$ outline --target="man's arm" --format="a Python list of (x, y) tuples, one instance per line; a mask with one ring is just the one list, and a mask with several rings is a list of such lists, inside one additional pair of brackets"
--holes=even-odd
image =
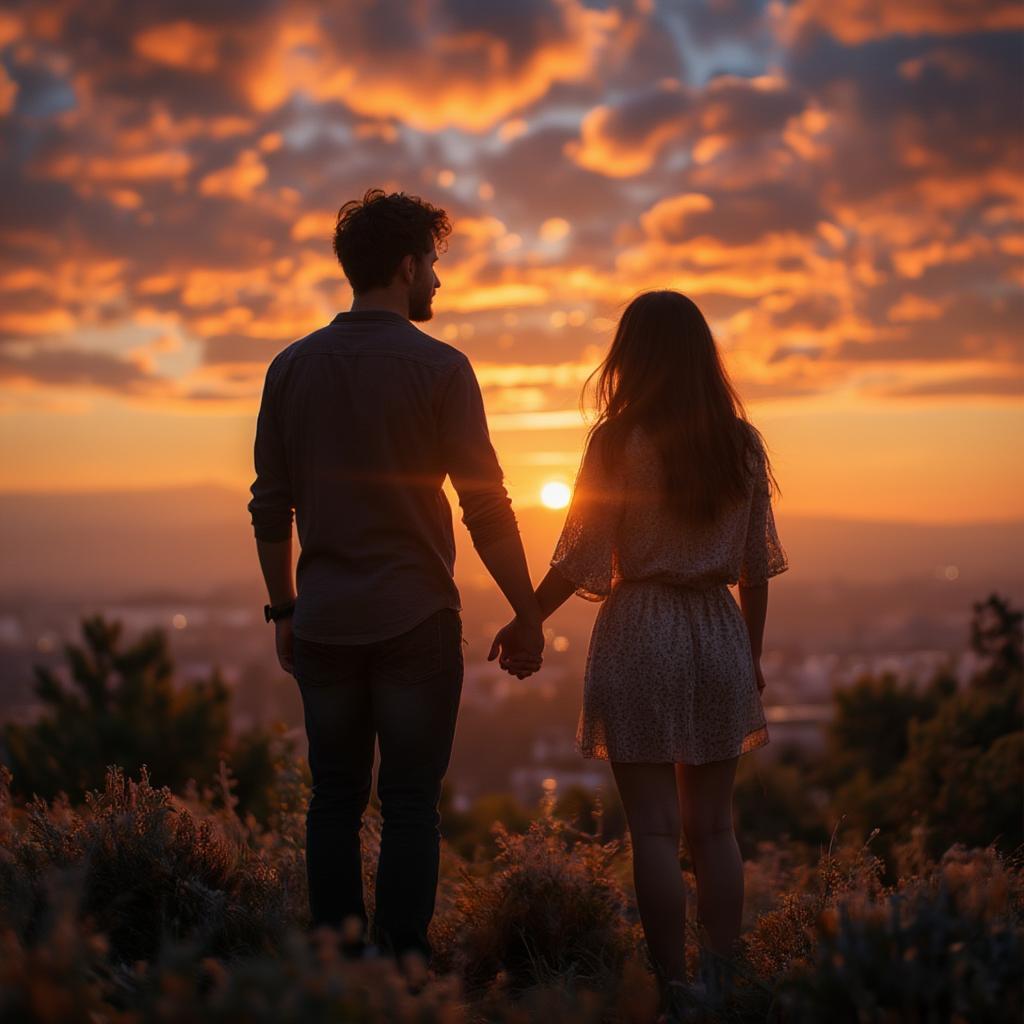
[(514, 514), (503, 481), (503, 475), (489, 437), (483, 403), (478, 384), (469, 364), (467, 360), (458, 365), (447, 382), (440, 409), (440, 437), (445, 468), (458, 494), (464, 522), (483, 563), (513, 608), (518, 626), (508, 635), (504, 655), (528, 673), (539, 667), (544, 643), (541, 618)]
[(539, 626), (542, 619), (535, 596), (521, 539), (518, 532), (491, 543), (485, 547), (477, 549), (480, 558), (519, 618), (528, 624)]
[[(295, 600), (294, 576), (292, 565), (292, 540), (290, 536), (285, 540), (268, 541), (257, 538), (256, 543), (259, 560), (267, 590), (270, 604), (276, 606)], [(294, 676), (292, 618), (288, 616), (275, 621), (275, 648), (279, 663), (285, 672)]]
[(267, 541), (257, 538), (256, 543), (259, 561), (268, 594), (270, 604), (276, 606), (294, 600), (296, 595), (292, 562), (292, 539), (290, 535), (286, 540)]
[[(257, 424), (254, 452), (256, 478), (251, 487), (252, 498), (248, 506), (255, 535), (259, 561), (271, 605), (280, 605), (295, 599), (295, 585), (292, 564), (292, 527), (294, 508), (283, 443), (274, 410), (273, 363), (266, 376)], [(282, 618), (275, 623), (277, 656), (282, 668), (289, 673), (293, 672), (291, 618)]]

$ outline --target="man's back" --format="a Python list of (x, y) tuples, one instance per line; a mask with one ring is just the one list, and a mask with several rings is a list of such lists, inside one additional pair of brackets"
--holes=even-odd
[(366, 643), (402, 634), (439, 608), (460, 608), (452, 573), (455, 553), (450, 509), (441, 485), (449, 473), (458, 491), (466, 522), (478, 547), (517, 530), (487, 430), (478, 387), (467, 358), (453, 348), (427, 336), (399, 314), (381, 310), (340, 313), (331, 324), (290, 345), (275, 358), (268, 369), (258, 424), (255, 453), (257, 475), (249, 508), (258, 539), (277, 540), (289, 536), (293, 507), (301, 546), (294, 631), (302, 639), (331, 643)]

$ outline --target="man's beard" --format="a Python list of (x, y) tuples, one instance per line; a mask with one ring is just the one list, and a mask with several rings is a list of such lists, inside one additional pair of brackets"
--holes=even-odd
[(410, 302), (410, 307), (409, 320), (416, 322), (424, 322), (430, 320), (433, 314), (432, 307), (432, 296), (428, 294)]

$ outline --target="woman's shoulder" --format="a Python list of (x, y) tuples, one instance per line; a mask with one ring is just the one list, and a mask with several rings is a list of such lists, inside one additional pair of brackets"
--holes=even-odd
[(747, 420), (737, 417), (737, 424), (740, 436), (743, 442), (747, 456), (759, 461), (764, 459), (766, 452), (764, 440), (759, 430)]

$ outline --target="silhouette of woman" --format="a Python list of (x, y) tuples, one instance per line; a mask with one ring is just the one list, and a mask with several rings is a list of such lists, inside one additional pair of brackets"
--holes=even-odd
[[(678, 857), (681, 826), (695, 868), (705, 985), (722, 984), (739, 935), (743, 898), (742, 861), (733, 830), (731, 799), (738, 756), (769, 742), (759, 693), (765, 686), (760, 664), (769, 578), (788, 568), (770, 509), (773, 478), (761, 435), (746, 419), (741, 402), (727, 376), (705, 317), (689, 298), (672, 290), (640, 294), (624, 311), (606, 358), (595, 373), (599, 416), (591, 430), (568, 515), (547, 574), (536, 592), (545, 619), (573, 594), (604, 602), (596, 619), (587, 662), (577, 743), (584, 757), (609, 758), (631, 832), (638, 907), (649, 950), (669, 1001), (686, 998), (684, 887)], [(727, 588), (739, 583), (739, 607)]]

